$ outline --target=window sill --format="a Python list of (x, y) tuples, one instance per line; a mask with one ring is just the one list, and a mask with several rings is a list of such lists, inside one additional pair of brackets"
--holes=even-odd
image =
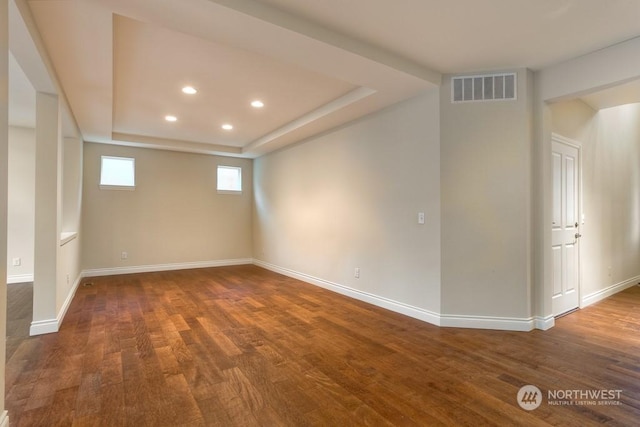
[(124, 186), (104, 185), (100, 185), (100, 189), (103, 190), (118, 190), (129, 191), (133, 191), (135, 190), (135, 186)]
[(76, 232), (62, 232), (60, 235), (60, 246), (63, 246), (69, 242), (77, 238), (78, 233)]

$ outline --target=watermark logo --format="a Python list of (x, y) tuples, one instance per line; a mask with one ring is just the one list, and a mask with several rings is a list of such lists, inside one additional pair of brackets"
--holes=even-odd
[(549, 390), (547, 398), (549, 406), (616, 406), (621, 405), (622, 390), (615, 390), (601, 389), (597, 390), (585, 389), (568, 389), (566, 390)]
[(528, 411), (534, 410), (538, 408), (541, 404), (543, 399), (541, 390), (537, 387), (533, 385), (526, 385), (521, 387), (517, 395), (517, 401), (520, 407)]
[[(560, 389), (548, 390), (546, 396), (548, 406), (614, 406), (621, 405), (622, 390), (612, 390), (602, 389), (600, 390)], [(543, 402), (544, 396), (540, 389), (533, 385), (525, 385), (518, 390), (517, 399), (519, 406), (525, 410), (530, 411), (537, 409)]]

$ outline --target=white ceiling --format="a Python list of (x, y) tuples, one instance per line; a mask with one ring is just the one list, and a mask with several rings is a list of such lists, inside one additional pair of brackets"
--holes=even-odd
[[(311, 136), (438, 86), (441, 73), (459, 73), (527, 67), (536, 70), (640, 35), (640, 1), (629, 0), (258, 0), (15, 0), (28, 5), (62, 87), (85, 140), (179, 150), (254, 157)], [(180, 88), (189, 83), (200, 91), (191, 97), (181, 93)], [(250, 108), (249, 101), (260, 98), (266, 105), (261, 111)], [(162, 118), (169, 113), (178, 117), (178, 122), (168, 123)], [(221, 123), (233, 123), (233, 131), (222, 131)]]
[(347, 0), (259, 0), (260, 3), (272, 6), (312, 21), (338, 32), (392, 52), (443, 73), (460, 73), (520, 67), (537, 69), (633, 38), (640, 35), (640, 1), (634, 0)]
[[(171, 139), (183, 139), (196, 142), (207, 143), (213, 140), (220, 144), (241, 147), (257, 139), (283, 124), (291, 122), (303, 113), (336, 99), (358, 87), (348, 82), (336, 79), (299, 66), (287, 64), (268, 57), (120, 16), (114, 15), (114, 109), (113, 128), (115, 132), (138, 135), (157, 136), (158, 127), (162, 125), (162, 135)], [(180, 88), (187, 85), (195, 86), (199, 92), (194, 95), (184, 95)], [(267, 108), (255, 109), (250, 106), (251, 100), (264, 100)], [(175, 114), (180, 120), (175, 123), (167, 123), (162, 118), (168, 114)], [(220, 129), (225, 122), (236, 126), (232, 133)], [(170, 67), (166, 58), (179, 65)]]

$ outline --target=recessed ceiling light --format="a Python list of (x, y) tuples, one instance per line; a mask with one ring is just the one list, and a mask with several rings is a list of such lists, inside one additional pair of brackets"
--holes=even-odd
[(182, 88), (182, 92), (186, 94), (196, 94), (197, 92), (198, 91), (194, 88), (190, 86), (186, 86)]
[(167, 115), (166, 117), (165, 115), (165, 120), (169, 122), (175, 122), (177, 121), (177, 117), (172, 115)]
[(222, 127), (222, 129), (227, 130), (232, 130), (233, 128), (234, 127), (230, 124), (224, 124), (220, 127)]
[(260, 108), (264, 107), (264, 103), (261, 101), (259, 100), (255, 100), (251, 102), (251, 106), (255, 108)]

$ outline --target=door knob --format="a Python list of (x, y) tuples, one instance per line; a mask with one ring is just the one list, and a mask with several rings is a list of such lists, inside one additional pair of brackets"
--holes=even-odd
[(582, 235), (578, 233), (576, 233), (575, 236), (576, 239), (580, 238), (581, 236), (582, 238)]

